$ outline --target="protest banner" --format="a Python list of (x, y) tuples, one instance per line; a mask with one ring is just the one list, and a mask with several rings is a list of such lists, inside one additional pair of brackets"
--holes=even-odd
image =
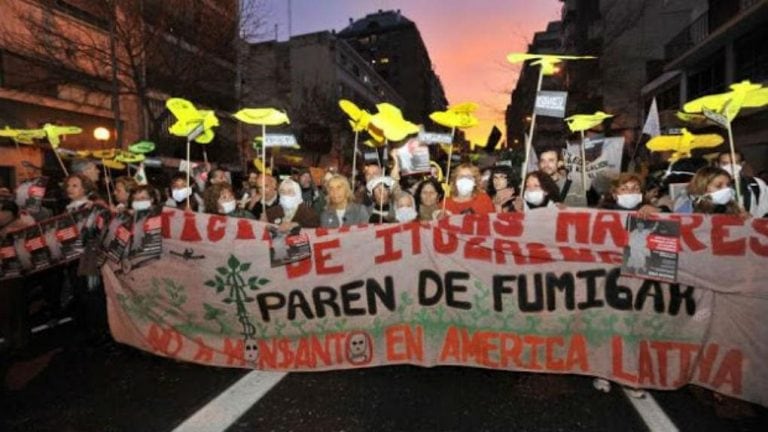
[(116, 340), (162, 356), (209, 365), (288, 371), (313, 371), (401, 364), (425, 366), (456, 365), (531, 372), (579, 374), (602, 377), (630, 386), (671, 390), (691, 383), (766, 406), (768, 402), (768, 370), (762, 363), (768, 356), (768, 330), (763, 322), (768, 310), (768, 220), (698, 215), (661, 215), (660, 219), (680, 222), (680, 252), (676, 283), (621, 277), (622, 249), (627, 245), (626, 212), (546, 209), (533, 212), (456, 216), (433, 223), (416, 223), (306, 230), (312, 246), (312, 258), (281, 267), (270, 267), (268, 226), (260, 222), (164, 209), (162, 214), (163, 256), (125, 275), (109, 263), (103, 267), (111, 329)]
[(576, 190), (588, 190), (594, 181), (599, 178), (605, 178), (618, 177), (621, 170), (621, 162), (624, 144), (624, 137), (612, 137), (587, 140), (585, 144), (587, 180), (587, 189), (581, 189), (582, 178), (581, 173), (582, 167), (580, 142), (568, 142), (564, 155), (564, 160), (566, 167), (570, 173), (569, 177), (573, 181), (572, 188)]

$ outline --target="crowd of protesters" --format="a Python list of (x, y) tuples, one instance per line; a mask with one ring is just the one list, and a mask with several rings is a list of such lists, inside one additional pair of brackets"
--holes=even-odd
[[(721, 153), (712, 165), (702, 158), (681, 159), (643, 174), (621, 173), (601, 190), (576, 191), (564, 168), (561, 148), (545, 148), (538, 152), (538, 170), (528, 172), (522, 180), (518, 170), (502, 163), (483, 169), (469, 162), (454, 165), (447, 180), (434, 171), (427, 174), (401, 177), (396, 157), (392, 157), (390, 167), (367, 163), (354, 181), (334, 172), (328, 172), (321, 182), (316, 182), (309, 170), (303, 168), (281, 176), (252, 171), (239, 182), (233, 181), (235, 174), (221, 167), (204, 169), (198, 173), (177, 172), (168, 181), (140, 184), (130, 176), (119, 177), (108, 183), (95, 161), (77, 160), (71, 164), (71, 174), (62, 181), (59, 198), (40, 206), (28, 206), (29, 190), (22, 185), (14, 191), (0, 189), (0, 239), (9, 233), (31, 225), (55, 214), (96, 206), (111, 214), (112, 221), (140, 218), (165, 206), (190, 211), (265, 221), (286, 233), (298, 227), (307, 228), (431, 221), (457, 214), (485, 214), (505, 212), (535, 212), (541, 209), (563, 209), (570, 194), (591, 194), (590, 207), (636, 212), (643, 218), (658, 212), (732, 214), (744, 218), (768, 216), (768, 189), (763, 179), (747, 175), (741, 153), (732, 166), (730, 152)], [(32, 276), (4, 281), (0, 296), (4, 350), (23, 350), (29, 338), (28, 297), (35, 286), (41, 289), (47, 307), (47, 317), (54, 322), (66, 313), (72, 313), (85, 343), (97, 345), (109, 340), (104, 293), (100, 280), (97, 260), (82, 260), (74, 264)], [(109, 243), (110, 238), (85, 240), (86, 253), (98, 241)], [(734, 189), (734, 176), (738, 177), (741, 194), (738, 202)], [(605, 391), (608, 381), (597, 379), (594, 386)]]

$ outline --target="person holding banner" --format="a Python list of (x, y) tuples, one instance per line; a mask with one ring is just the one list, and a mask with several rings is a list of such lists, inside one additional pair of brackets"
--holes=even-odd
[(745, 175), (742, 170), (743, 156), (740, 151), (735, 152), (736, 162), (731, 165), (731, 155), (729, 151), (721, 151), (718, 156), (717, 165), (730, 174), (732, 178), (737, 178), (740, 183), (741, 197), (743, 208), (753, 216), (759, 218), (768, 217), (768, 187), (762, 179)]
[(292, 179), (289, 178), (282, 181), (278, 189), (279, 199), (279, 205), (267, 209), (266, 214), (267, 222), (278, 225), (280, 232), (287, 233), (296, 227), (309, 228), (316, 228), (320, 226), (320, 217), (308, 203), (304, 201), (301, 185)]
[(353, 195), (349, 181), (343, 176), (336, 174), (331, 177), (325, 184), (327, 197), (327, 205), (321, 216), (321, 226), (325, 228), (338, 228), (342, 226), (349, 226), (368, 223), (369, 215), (365, 206), (352, 201)]
[(378, 176), (368, 181), (366, 187), (373, 203), (368, 208), (368, 213), (370, 214), (369, 223), (376, 224), (395, 222), (395, 216), (390, 204), (391, 190), (395, 182), (390, 176)]
[(133, 191), (138, 185), (135, 179), (129, 176), (121, 176), (114, 180), (114, 194), (115, 202), (111, 212), (120, 212), (127, 209), (129, 198)]
[(418, 214), (416, 210), (414, 197), (409, 192), (401, 191), (396, 194), (394, 199), (395, 209), (395, 218), (397, 222), (402, 223), (412, 222), (417, 219)]
[(598, 208), (614, 210), (637, 211), (640, 218), (648, 218), (651, 214), (660, 212), (661, 209), (645, 202), (642, 186), (643, 182), (639, 175), (632, 173), (622, 173), (619, 177), (611, 182), (611, 187), (610, 192), (605, 194), (598, 205)]
[(514, 211), (514, 200), (517, 194), (515, 190), (512, 169), (508, 166), (495, 166), (491, 171), (491, 178), (487, 186), (487, 193), (492, 199), (497, 212), (510, 212)]
[(560, 206), (560, 192), (556, 183), (547, 173), (540, 171), (533, 171), (526, 175), (523, 194), (515, 199), (515, 207), (516, 211), (523, 211)]
[(736, 201), (734, 191), (730, 186), (732, 179), (728, 172), (718, 167), (706, 166), (697, 171), (687, 188), (688, 194), (692, 198), (693, 210), (696, 213), (715, 214), (730, 214), (739, 215), (745, 219), (749, 218), (751, 215), (745, 212)]
[(420, 182), (417, 186), (414, 195), (417, 213), (419, 221), (431, 221), (435, 219), (436, 212), (440, 211), (439, 203), (444, 199), (444, 191), (439, 181), (434, 177), (428, 177)]
[(170, 185), (170, 194), (168, 199), (165, 203), (165, 206), (183, 209), (194, 212), (198, 212), (200, 207), (202, 204), (202, 199), (195, 190), (196, 187), (190, 187), (187, 183), (187, 177), (185, 173), (179, 172), (172, 177)]
[(238, 208), (233, 189), (231, 185), (226, 183), (217, 183), (213, 184), (204, 191), (203, 199), (204, 203), (204, 209), (205, 213), (222, 215), (230, 217), (250, 219), (255, 219), (254, 215), (250, 212), (244, 209)]
[(548, 147), (540, 151), (538, 155), (538, 166), (539, 170), (549, 176), (555, 183), (558, 189), (558, 198), (555, 202), (563, 202), (568, 194), (571, 185), (571, 181), (566, 175), (562, 175), (560, 169), (564, 167), (564, 162), (562, 158), (562, 153), (560, 149), (553, 147)]
[(471, 164), (464, 163), (458, 166), (451, 174), (451, 196), (444, 201), (444, 207), (447, 215), (458, 214), (489, 214), (495, 212), (495, 208), (493, 203), (487, 194), (478, 187), (480, 180), (480, 173), (478, 168)]

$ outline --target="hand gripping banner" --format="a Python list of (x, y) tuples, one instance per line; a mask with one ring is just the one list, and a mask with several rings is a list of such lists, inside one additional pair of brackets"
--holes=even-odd
[(545, 210), (526, 213), (456, 216), (437, 222), (352, 227), (338, 230), (307, 230), (313, 256), (305, 261), (271, 268), (267, 225), (253, 221), (165, 209), (162, 215), (163, 257), (129, 269), (109, 264), (103, 267), (112, 333), (118, 341), (167, 357), (209, 365), (288, 371), (312, 371), (401, 364), (425, 366), (456, 365), (531, 372), (577, 374), (603, 377), (635, 388), (674, 389), (690, 383), (768, 406), (768, 327), (765, 320), (768, 310), (768, 220), (696, 215), (664, 215), (659, 218), (680, 221), (680, 247), (676, 282), (664, 282), (620, 276), (623, 250), (629, 239), (624, 225), (628, 213), (592, 210)]

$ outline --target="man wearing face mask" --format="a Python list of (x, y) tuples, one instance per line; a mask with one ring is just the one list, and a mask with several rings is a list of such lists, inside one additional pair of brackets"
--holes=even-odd
[(445, 209), (448, 215), (455, 214), (489, 214), (495, 212), (494, 204), (488, 195), (478, 187), (480, 174), (478, 169), (475, 165), (465, 163), (458, 166), (451, 174), (451, 196), (445, 199)]
[(721, 151), (718, 156), (717, 163), (720, 168), (728, 172), (734, 180), (739, 182), (741, 194), (741, 203), (744, 209), (754, 217), (768, 217), (768, 186), (761, 179), (744, 175), (742, 171), (743, 165), (743, 156), (740, 151), (735, 152), (736, 159), (736, 164), (731, 164), (731, 155), (729, 151)]
[(169, 207), (173, 207), (181, 209), (187, 209), (191, 211), (197, 212), (202, 205), (202, 199), (192, 188), (188, 186), (185, 173), (178, 173), (171, 179), (170, 188), (170, 195), (168, 199), (165, 203), (165, 206)]
[(254, 219), (254, 216), (248, 211), (237, 207), (237, 202), (232, 188), (229, 183), (218, 183), (212, 185), (204, 191), (205, 213), (224, 215), (229, 217)]

